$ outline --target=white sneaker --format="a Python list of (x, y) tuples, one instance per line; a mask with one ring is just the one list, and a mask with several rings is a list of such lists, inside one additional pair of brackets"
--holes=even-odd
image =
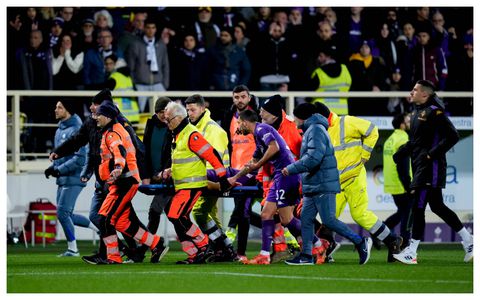
[(463, 241), (461, 242), (465, 251), (464, 263), (465, 262), (470, 262), (473, 258), (473, 236), (472, 239), (470, 243), (464, 243)]
[(417, 254), (410, 249), (410, 247), (407, 247), (401, 252), (397, 254), (393, 254), (393, 257), (397, 260), (405, 264), (417, 264)]
[(76, 252), (69, 249), (65, 251), (65, 252), (58, 255), (56, 256), (59, 257), (76, 257), (80, 256), (80, 253), (78, 251)]

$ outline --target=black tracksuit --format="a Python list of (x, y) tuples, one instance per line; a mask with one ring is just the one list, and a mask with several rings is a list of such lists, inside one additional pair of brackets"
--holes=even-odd
[(415, 197), (415, 203), (413, 209), (413, 225), (412, 238), (416, 240), (423, 240), (425, 225), (425, 209), (428, 202), (432, 211), (445, 221), (456, 233), (464, 227), (456, 214), (445, 205), (443, 201), (442, 190), (445, 186), (446, 182), (446, 170), (447, 166), (446, 157), (446, 153), (458, 142), (459, 138), (458, 132), (445, 114), (443, 104), (439, 99), (431, 99), (424, 104), (416, 106), (411, 118), (410, 129), (410, 138), (406, 145), (402, 146), (393, 157), (395, 162), (399, 162), (406, 155), (410, 155), (412, 163), (413, 178), (410, 187)]

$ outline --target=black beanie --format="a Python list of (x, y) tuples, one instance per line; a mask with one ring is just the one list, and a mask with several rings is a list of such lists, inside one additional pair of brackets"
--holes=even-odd
[(263, 109), (271, 114), (275, 116), (280, 117), (282, 116), (282, 98), (280, 95), (276, 94), (266, 99), (262, 106)]
[(294, 116), (301, 120), (306, 120), (312, 116), (316, 111), (315, 112), (315, 107), (313, 104), (309, 103), (303, 103), (295, 107), (295, 108), (293, 112)]
[(328, 119), (330, 115), (330, 111), (328, 107), (324, 104), (320, 102), (315, 102), (316, 112), (320, 114), (326, 118)]
[(98, 107), (96, 112), (98, 115), (102, 115), (111, 119), (116, 119), (119, 113), (119, 111), (118, 109), (112, 101), (110, 101), (106, 100), (108, 101), (103, 101), (101, 105)]
[(154, 110), (156, 114), (162, 110), (164, 110), (168, 103), (172, 101), (169, 97), (160, 97), (156, 100), (155, 104), (155, 108)]
[(63, 99), (58, 101), (61, 102), (63, 106), (71, 115), (75, 114), (76, 108), (76, 106), (73, 100), (69, 100)]
[(102, 102), (106, 100), (109, 101), (113, 101), (112, 98), (112, 96), (110, 90), (107, 88), (101, 91), (96, 95), (93, 97), (92, 102), (97, 105), (102, 103)]

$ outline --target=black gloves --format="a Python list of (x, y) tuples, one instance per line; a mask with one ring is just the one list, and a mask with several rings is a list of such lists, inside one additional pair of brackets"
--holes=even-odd
[(45, 176), (48, 180), (50, 175), (51, 176), (52, 176), (57, 178), (60, 175), (58, 170), (55, 169), (53, 165), (51, 166), (44, 171)]
[(232, 189), (232, 187), (228, 181), (226, 176), (222, 177), (221, 177), (219, 182), (220, 184), (220, 188), (221, 192), (223, 192), (228, 191), (231, 187)]

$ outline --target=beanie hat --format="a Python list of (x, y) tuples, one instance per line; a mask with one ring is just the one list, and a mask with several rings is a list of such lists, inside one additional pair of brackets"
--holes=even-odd
[(102, 103), (104, 101), (113, 101), (112, 98), (112, 96), (110, 90), (107, 88), (101, 91), (96, 95), (93, 97), (92, 102), (97, 105)]
[(317, 113), (321, 114), (323, 116), (328, 119), (330, 115), (330, 111), (328, 107), (324, 104), (320, 102), (315, 102), (315, 104), (314, 104), (316, 109), (315, 109)]
[(103, 101), (101, 105), (98, 107), (96, 112), (98, 115), (102, 115), (111, 119), (116, 119), (119, 113), (119, 111), (118, 109), (112, 101), (110, 101), (106, 100), (108, 101)]
[(308, 103), (303, 103), (295, 107), (295, 108), (293, 112), (294, 116), (302, 120), (306, 120), (311, 117), (314, 113), (316, 113), (314, 104)]
[(76, 108), (76, 106), (72, 99), (70, 100), (63, 99), (58, 101), (61, 102), (63, 106), (71, 115), (75, 114)]
[(157, 113), (161, 111), (162, 110), (164, 110), (168, 103), (172, 101), (169, 97), (160, 97), (156, 100), (155, 105), (155, 113)]
[(263, 109), (271, 114), (275, 116), (280, 117), (282, 116), (282, 97), (278, 94), (276, 94), (266, 99), (262, 106)]

